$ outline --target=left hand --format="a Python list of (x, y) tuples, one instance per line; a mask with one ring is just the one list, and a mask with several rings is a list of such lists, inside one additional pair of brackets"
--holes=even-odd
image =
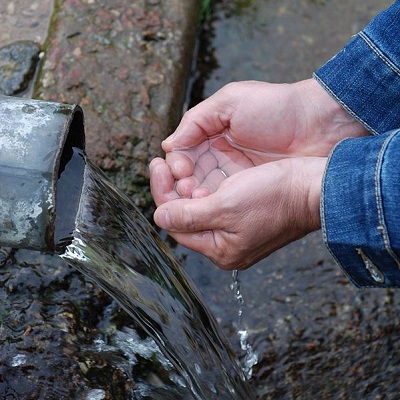
[[(181, 244), (205, 255), (221, 268), (230, 270), (247, 268), (276, 250), (316, 229), (320, 229), (319, 202), (322, 179), (327, 159), (323, 157), (311, 157), (307, 158), (287, 158), (253, 167), (243, 165), (241, 169), (220, 182), (212, 180), (204, 186), (206, 190), (200, 189), (198, 195), (188, 196), (192, 187), (178, 189), (168, 164), (161, 158), (154, 159), (150, 165), (152, 194), (158, 207), (154, 215), (155, 222)], [(195, 189), (202, 186), (201, 178), (195, 177)]]

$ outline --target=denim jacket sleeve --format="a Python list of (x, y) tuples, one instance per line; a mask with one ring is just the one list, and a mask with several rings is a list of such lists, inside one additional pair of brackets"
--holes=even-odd
[(345, 109), (365, 126), (372, 134), (379, 134), (395, 128), (400, 127), (400, 98), (399, 94), (400, 84), (400, 0), (398, 0), (388, 9), (377, 15), (364, 30), (358, 34), (335, 56), (314, 73), (314, 77)]
[(379, 14), (334, 57), (314, 73), (314, 77), (346, 110), (358, 120), (375, 136), (353, 139), (347, 139), (339, 143), (330, 154), (324, 177), (321, 200), (321, 210), (322, 230), (325, 243), (332, 254), (352, 283), (359, 287), (400, 287), (400, 166), (400, 105), (400, 0), (398, 0), (388, 9)]

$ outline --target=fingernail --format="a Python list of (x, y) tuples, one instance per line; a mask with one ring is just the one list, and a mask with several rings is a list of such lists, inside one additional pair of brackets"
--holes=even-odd
[(166, 210), (163, 210), (159, 213), (158, 224), (162, 229), (169, 229), (171, 225), (170, 218), (170, 213), (168, 209), (164, 209)]

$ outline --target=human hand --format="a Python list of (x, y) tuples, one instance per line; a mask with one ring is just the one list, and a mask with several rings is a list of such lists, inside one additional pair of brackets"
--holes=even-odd
[(244, 269), (289, 243), (320, 227), (319, 202), (322, 178), (327, 158), (303, 157), (305, 158), (288, 158), (240, 170), (222, 181), (214, 192), (205, 197), (201, 195), (191, 199), (183, 198), (176, 190), (175, 180), (166, 161), (160, 158), (154, 159), (151, 164), (151, 188), (154, 199), (158, 207), (154, 215), (155, 222), (164, 229), (181, 244), (203, 254), (212, 260), (215, 264), (224, 269)]
[(192, 198), (198, 198), (206, 196), (216, 191), (220, 184), (228, 177), (240, 171), (257, 165), (258, 152), (253, 151), (240, 147), (235, 144), (224, 135), (217, 135), (210, 138), (199, 145), (191, 148), (171, 152), (166, 154), (166, 163), (170, 169), (175, 182), (174, 190), (179, 197)]
[(152, 193), (158, 208), (155, 213), (155, 222), (170, 233), (181, 244), (204, 254), (221, 267), (227, 269), (245, 268), (288, 243), (319, 227), (319, 196), (325, 158), (313, 158), (327, 156), (333, 146), (344, 137), (367, 135), (366, 130), (335, 102), (316, 81), (311, 79), (293, 84), (273, 84), (258, 82), (244, 82), (229, 84), (212, 96), (187, 112), (173, 135), (163, 142), (162, 146), (166, 154), (166, 160), (156, 159), (151, 163), (151, 183)]
[[(242, 147), (260, 152), (258, 156), (252, 156), (257, 165), (270, 160), (272, 155), (276, 159), (283, 155), (298, 156), (327, 156), (334, 145), (343, 138), (368, 135), (367, 131), (336, 102), (313, 78), (291, 84), (274, 84), (252, 81), (231, 83), (225, 86), (210, 97), (185, 113), (184, 117), (174, 133), (161, 144), (167, 154), (173, 150), (190, 148), (198, 145), (214, 135), (225, 133), (232, 142)], [(172, 170), (175, 166), (170, 162)]]

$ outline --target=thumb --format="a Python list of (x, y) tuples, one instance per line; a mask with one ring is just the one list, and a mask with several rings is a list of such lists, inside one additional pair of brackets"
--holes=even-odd
[(218, 225), (217, 216), (214, 210), (213, 203), (210, 198), (212, 195), (206, 197), (197, 199), (178, 199), (167, 202), (157, 208), (154, 214), (154, 221), (159, 227), (167, 231), (174, 232), (197, 232), (215, 229)]
[(222, 132), (229, 126), (229, 117), (222, 117), (227, 114), (225, 106), (218, 101), (218, 96), (214, 95), (194, 107), (186, 112), (174, 133), (162, 142), (162, 147), (165, 152), (169, 152), (175, 150), (184, 149), (196, 146), (203, 142), (209, 137)]

